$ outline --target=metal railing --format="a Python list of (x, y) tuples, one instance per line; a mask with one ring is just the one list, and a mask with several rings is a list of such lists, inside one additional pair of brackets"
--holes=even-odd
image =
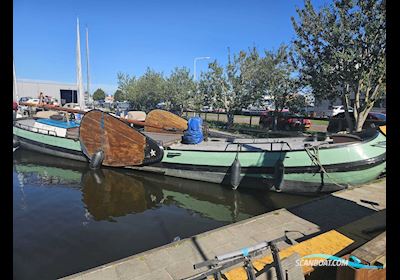
[(253, 139), (243, 142), (234, 142), (228, 143), (225, 149), (226, 151), (229, 145), (236, 145), (240, 146), (248, 144), (269, 144), (270, 146), (270, 151), (273, 151), (273, 145), (281, 144), (280, 145), (280, 151), (282, 151), (284, 146), (286, 145), (289, 149), (291, 152), (292, 150), (292, 149), (289, 143), (285, 141), (282, 140), (278, 141), (261, 141), (257, 142), (254, 140), (256, 140), (254, 137)]
[(44, 128), (40, 128), (24, 124), (22, 124), (18, 122), (16, 122), (15, 125), (17, 127), (28, 131), (32, 131), (38, 133), (53, 136), (58, 136), (56, 132), (57, 131), (45, 129)]
[[(194, 115), (202, 117), (206, 121), (227, 122), (227, 114), (223, 112), (203, 112), (187, 111), (183, 111), (182, 117), (187, 119), (194, 116)], [(237, 124), (247, 125), (251, 128), (259, 128), (260, 115), (247, 115), (238, 113), (240, 114), (234, 114), (234, 123)], [(323, 121), (329, 121), (330, 118), (326, 117), (314, 117), (302, 116), (298, 119), (305, 119)]]

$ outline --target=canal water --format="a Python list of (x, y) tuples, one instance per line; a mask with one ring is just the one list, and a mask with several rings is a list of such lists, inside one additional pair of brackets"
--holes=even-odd
[(44, 155), (24, 150), (18, 150), (14, 152), (13, 189), (13, 265), (14, 279), (54, 279), (82, 271), (163, 245), (181, 239), (280, 208), (297, 204), (313, 198), (262, 191), (233, 190), (219, 185), (167, 177), (159, 175), (114, 169), (90, 170), (86, 164)]

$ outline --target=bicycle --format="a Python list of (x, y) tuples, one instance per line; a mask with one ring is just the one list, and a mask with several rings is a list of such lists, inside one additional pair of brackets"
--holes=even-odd
[(273, 258), (273, 264), (268, 267), (265, 271), (275, 267), (277, 278), (279, 280), (288, 280), (288, 276), (284, 274), (279, 254), (279, 250), (276, 243), (283, 241), (293, 246), (296, 242), (286, 236), (287, 230), (284, 236), (270, 241), (264, 241), (253, 246), (248, 247), (225, 254), (217, 256), (213, 259), (194, 264), (193, 268), (197, 269), (208, 266), (209, 270), (181, 280), (200, 280), (207, 279), (207, 277), (213, 275), (215, 279), (220, 280), (222, 279), (222, 271), (230, 267), (243, 262), (247, 277), (248, 280), (256, 280), (256, 273), (251, 261), (253, 258), (263, 254), (270, 247)]

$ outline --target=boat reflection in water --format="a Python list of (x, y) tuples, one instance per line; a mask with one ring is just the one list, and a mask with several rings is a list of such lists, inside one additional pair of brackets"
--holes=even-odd
[(112, 218), (126, 215), (132, 213), (140, 213), (146, 210), (156, 207), (162, 198), (162, 193), (160, 190), (145, 188), (143, 180), (125, 175), (115, 171), (105, 169), (103, 170), (86, 170), (82, 177), (83, 195), (83, 200), (88, 210), (95, 220), (112, 220)]
[(150, 209), (157, 208), (163, 205), (172, 205), (189, 210), (202, 216), (217, 221), (229, 223), (239, 221), (269, 211), (305, 200), (305, 197), (269, 192), (243, 190), (233, 191), (228, 188), (215, 184), (182, 179), (132, 171), (110, 169), (90, 170), (86, 164), (74, 161), (64, 160), (27, 151), (22, 152), (17, 151), (14, 157), (15, 163), (15, 169), (19, 176), (24, 176), (25, 182), (34, 185), (51, 187), (53, 185), (71, 188), (81, 188), (83, 201), (88, 211), (95, 221), (107, 220), (111, 221), (115, 218), (129, 214), (140, 213)]
[(134, 171), (105, 168), (98, 170), (90, 170), (86, 164), (67, 160), (18, 149), (14, 154), (13, 213), (13, 258), (15, 279), (31, 279), (32, 274), (41, 280), (58, 278), (124, 258), (171, 242), (176, 239), (188, 237), (279, 208), (305, 201), (310, 198), (272, 192), (233, 190), (211, 183), (199, 182)]

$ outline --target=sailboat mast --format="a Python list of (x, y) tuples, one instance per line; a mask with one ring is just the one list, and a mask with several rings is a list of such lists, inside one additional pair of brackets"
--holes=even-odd
[(18, 101), (18, 95), (17, 84), (16, 77), (15, 64), (13, 59), (13, 101), (19, 102)]
[(77, 62), (77, 82), (78, 90), (79, 98), (78, 96), (79, 102), (79, 106), (81, 110), (84, 110), (85, 108), (84, 92), (83, 88), (81, 64), (81, 60), (80, 41), (79, 20), (79, 18), (77, 18), (77, 58), (76, 56)]
[(91, 102), (90, 93), (90, 85), (89, 68), (89, 51), (88, 34), (88, 29), (86, 26), (86, 54), (87, 78), (87, 88), (88, 98), (89, 102)]

